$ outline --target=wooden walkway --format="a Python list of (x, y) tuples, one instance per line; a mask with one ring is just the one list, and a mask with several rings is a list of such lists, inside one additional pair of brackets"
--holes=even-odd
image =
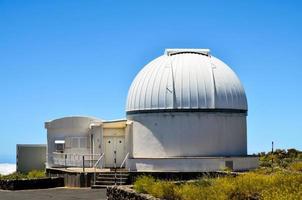
[(64, 172), (71, 172), (80, 173), (84, 172), (87, 173), (91, 173), (98, 172), (96, 173), (105, 172), (110, 172), (110, 168), (102, 168), (104, 169), (95, 168), (97, 169), (93, 168), (85, 168), (83, 172), (83, 168), (69, 167), (65, 168), (47, 168), (53, 170), (58, 170)]

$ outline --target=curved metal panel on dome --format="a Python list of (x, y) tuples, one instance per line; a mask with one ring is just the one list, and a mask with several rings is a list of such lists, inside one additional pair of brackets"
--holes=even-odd
[(236, 75), (228, 66), (218, 59), (210, 55), (208, 49), (168, 49), (163, 56), (158, 57), (145, 66), (138, 74), (134, 80), (129, 90), (126, 108), (126, 112), (135, 111), (160, 110), (201, 109), (217, 109), (224, 110), (233, 109), (247, 111), (247, 102), (245, 93), (242, 84)]

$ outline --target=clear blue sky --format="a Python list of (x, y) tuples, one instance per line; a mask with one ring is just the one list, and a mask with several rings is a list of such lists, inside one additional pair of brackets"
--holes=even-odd
[(45, 121), (68, 115), (88, 115), (106, 119), (125, 118), (124, 108), (128, 89), (134, 77), (143, 66), (153, 59), (163, 54), (165, 48), (210, 48), (213, 55), (224, 61), (237, 73), (245, 87), (249, 105), (248, 128), (248, 148), (250, 153), (270, 150), (271, 140), (274, 140), (277, 148), (295, 148), (302, 149), (302, 26), (302, 1), (260, 1), (236, 1), (230, 0), (220, 1), (169, 1), (112, 1), (108, 0), (86, 1), (29, 1), (0, 0), (0, 162), (15, 162), (15, 144), (20, 143), (46, 143)]

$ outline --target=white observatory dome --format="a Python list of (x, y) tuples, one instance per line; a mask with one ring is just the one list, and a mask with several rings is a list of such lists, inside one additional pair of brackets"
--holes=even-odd
[(247, 102), (245, 92), (241, 83), (236, 75), (225, 63), (209, 54), (209, 50), (205, 49), (166, 49), (165, 54), (148, 63), (138, 74), (134, 80), (129, 90), (126, 108), (128, 114), (135, 113), (139, 111), (150, 111), (152, 112), (168, 110), (174, 111), (179, 109), (184, 110), (213, 110), (237, 110), (241, 112), (247, 111)]

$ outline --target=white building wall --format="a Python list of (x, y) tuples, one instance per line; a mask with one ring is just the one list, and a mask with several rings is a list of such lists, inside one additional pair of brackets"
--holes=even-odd
[(103, 128), (103, 135), (104, 137), (109, 136), (124, 136), (125, 134), (125, 129), (123, 128)]
[[(80, 117), (77, 116), (73, 117), (66, 117), (58, 119), (45, 123), (45, 127), (47, 130), (47, 167), (54, 167), (54, 156), (53, 152), (56, 152), (55, 143), (56, 140), (65, 140), (65, 146), (64, 153), (87, 154), (91, 154), (91, 147), (90, 149), (91, 144), (90, 143), (91, 139), (90, 124), (101, 123), (101, 121), (97, 119), (88, 117)], [(73, 137), (86, 137), (88, 143), (86, 148), (77, 149), (73, 149), (70, 143), (72, 142), (68, 139)]]
[(259, 158), (257, 157), (243, 157), (241, 158), (239, 157), (231, 159), (227, 158), (225, 159), (228, 160), (233, 160), (233, 170), (237, 171), (246, 170), (255, 169), (259, 167)]
[(233, 113), (235, 114), (223, 113), (199, 113), (195, 112), (187, 113), (173, 112), (175, 113), (158, 113), (138, 114), (128, 115), (127, 118), (133, 121), (132, 143), (133, 145), (131, 154), (133, 158), (154, 158), (175, 157), (198, 156), (242, 156), (247, 154), (246, 116), (245, 114)]
[(101, 126), (92, 126), (91, 129), (91, 134), (93, 138), (93, 143), (92, 145), (93, 151), (90, 153), (95, 154), (101, 154), (102, 150), (103, 133), (103, 130)]
[(126, 164), (126, 168), (132, 171), (142, 171), (146, 172), (150, 171), (155, 172), (173, 172), (171, 171), (180, 172), (207, 172), (220, 171), (226, 169), (226, 161), (231, 161), (233, 165), (233, 169), (231, 170), (238, 171), (244, 171), (257, 168), (259, 165), (258, 157), (227, 157), (229, 158), (223, 157), (180, 157), (178, 158), (153, 158), (155, 159), (149, 158), (145, 159), (141, 158), (129, 159)]
[(125, 140), (126, 150), (126, 154), (128, 154), (128, 157), (133, 157), (133, 122), (131, 121), (127, 121), (126, 127), (125, 130)]

